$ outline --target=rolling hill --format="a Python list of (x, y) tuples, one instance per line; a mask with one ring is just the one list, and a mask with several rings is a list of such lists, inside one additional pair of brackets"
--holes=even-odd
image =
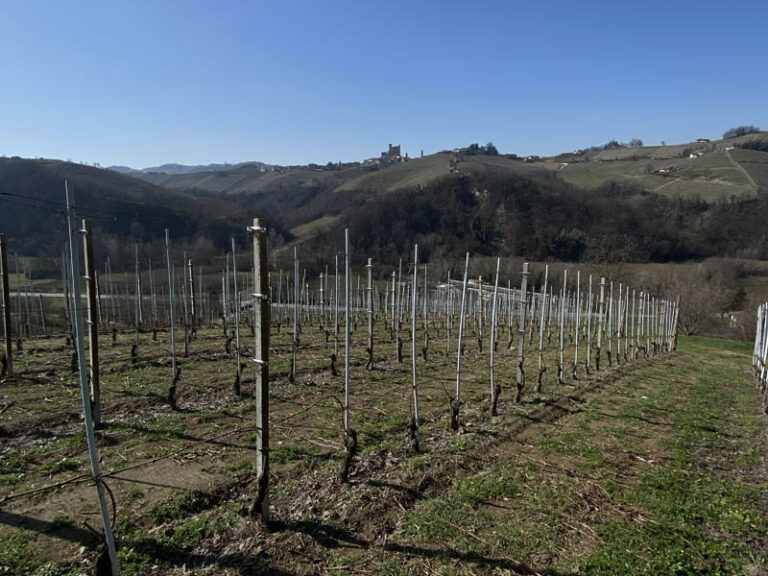
[(7, 233), (9, 244), (25, 255), (54, 255), (66, 241), (67, 225), (63, 213), (65, 207), (64, 180), (69, 181), (74, 191), (79, 217), (92, 219), (98, 237), (107, 242), (109, 238), (130, 239), (143, 244), (161, 239), (167, 226), (176, 238), (193, 241), (202, 236), (214, 244), (225, 246), (233, 227), (246, 225), (247, 218), (241, 216), (236, 206), (203, 196), (196, 196), (184, 191), (164, 188), (109, 170), (55, 160), (33, 160), (17, 158), (1, 158), (0, 163), (0, 231)]
[(379, 260), (401, 256), (417, 240), (428, 254), (453, 257), (466, 248), (481, 253), (570, 260), (619, 257), (637, 261), (664, 261), (715, 256), (768, 257), (768, 237), (757, 233), (768, 210), (768, 151), (734, 147), (766, 133), (727, 140), (669, 146), (598, 148), (541, 159), (447, 151), (395, 164), (270, 167), (254, 163), (188, 173), (145, 172), (126, 174), (53, 160), (0, 159), (0, 226), (21, 253), (49, 254), (64, 241), (63, 179), (73, 182), (83, 215), (91, 217), (103, 243), (124, 248), (126, 240), (159, 246), (165, 226), (181, 241), (211, 251), (225, 249), (230, 235), (240, 236), (253, 215), (268, 218), (276, 257), (287, 247), (307, 245), (314, 252), (333, 249), (333, 240), (345, 226), (357, 231), (360, 247)]
[(577, 186), (590, 188), (601, 185), (608, 181), (615, 181), (639, 186), (646, 190), (670, 197), (698, 197), (707, 202), (715, 202), (721, 199), (752, 197), (768, 190), (768, 152), (738, 149), (739, 144), (758, 138), (765, 139), (768, 133), (762, 133), (709, 142), (697, 142), (668, 146), (627, 147), (561, 155), (543, 160), (541, 164), (557, 172), (558, 177)]

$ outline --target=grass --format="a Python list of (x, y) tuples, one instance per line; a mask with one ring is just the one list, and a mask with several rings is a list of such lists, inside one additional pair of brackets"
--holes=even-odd
[[(667, 196), (698, 196), (707, 202), (715, 202), (721, 198), (748, 196), (754, 196), (756, 191), (742, 171), (732, 163), (724, 151), (709, 151), (699, 158), (657, 157), (653, 154), (646, 156), (640, 151), (630, 148), (617, 151), (606, 151), (591, 161), (571, 163), (557, 171), (558, 176), (567, 181), (578, 186), (595, 187), (612, 180), (630, 182)], [(663, 177), (651, 174), (654, 170), (665, 169), (673, 165), (677, 170), (672, 177)], [(744, 165), (747, 170), (759, 169), (759, 165)], [(639, 157), (633, 158), (637, 153), (642, 153)]]
[[(360, 439), (351, 485), (339, 487), (337, 474), (342, 460), (341, 379), (328, 375), (328, 346), (314, 325), (305, 327), (297, 383), (290, 384), (277, 372), (270, 391), (275, 426), (271, 431), (272, 506), (288, 528), (258, 535), (245, 512), (254, 495), (255, 439), (252, 398), (231, 399), (231, 357), (223, 355), (221, 332), (203, 331), (190, 350), (179, 390), (183, 409), (174, 413), (164, 403), (168, 369), (161, 359), (130, 364), (126, 345), (105, 348), (105, 430), (100, 433), (100, 453), (106, 470), (174, 452), (172, 457), (133, 477), (153, 485), (111, 484), (118, 498), (118, 535), (123, 573), (146, 574), (154, 564), (171, 573), (185, 563), (190, 574), (236, 574), (237, 565), (211, 565), (208, 559), (261, 550), (279, 556), (277, 570), (297, 571), (309, 564), (328, 573), (366, 572), (380, 574), (520, 572), (520, 562), (538, 571), (617, 573), (730, 572), (759, 564), (760, 549), (752, 542), (766, 535), (760, 498), (766, 483), (756, 471), (761, 463), (762, 445), (747, 441), (758, 437), (765, 425), (754, 417), (754, 390), (745, 373), (751, 346), (724, 340), (682, 339), (679, 356), (635, 363), (621, 378), (615, 370), (602, 382), (585, 379), (561, 388), (548, 379), (540, 396), (525, 388), (523, 404), (514, 405), (505, 386), (498, 418), (488, 414), (486, 357), (477, 353), (474, 339), (465, 352), (462, 415), (468, 427), (459, 435), (448, 430), (448, 406), (441, 381), (453, 382), (454, 358), (444, 359), (433, 344), (428, 363), (419, 363), (423, 453), (413, 453), (407, 437), (411, 379), (408, 347), (402, 365), (393, 361), (394, 347), (380, 322), (376, 371), (364, 371), (365, 354), (353, 357), (352, 423)], [(74, 417), (65, 424), (31, 439), (18, 451), (0, 456), (0, 478), (8, 478), (9, 493), (49, 483), (49, 476), (86, 462), (82, 425)], [(17, 407), (40, 406), (34, 418), (48, 418), (77, 404), (79, 391), (66, 382), (66, 365), (61, 376), (5, 390), (17, 402), (6, 410), (14, 423), (31, 417)], [(86, 513), (80, 501), (70, 509), (50, 511), (78, 523), (99, 523), (89, 486), (80, 486), (91, 506)], [(287, 365), (290, 335), (285, 329), (272, 338), (276, 366)], [(31, 364), (50, 357), (45, 350), (61, 344), (43, 342), (25, 358)], [(514, 355), (499, 355), (498, 374), (514, 373)], [(72, 558), (77, 552), (71, 547), (69, 557), (56, 550), (32, 562), (36, 570), (55, 557)], [(54, 534), (38, 533), (26, 542), (29, 548), (53, 539)], [(384, 536), (395, 547), (383, 557), (376, 544)], [(366, 336), (363, 327), (353, 334), (353, 346), (361, 350)], [(558, 407), (560, 417), (551, 423), (538, 417)], [(25, 506), (46, 506), (44, 497), (25, 500)], [(0, 535), (8, 537), (22, 532), (3, 526)], [(244, 433), (220, 437), (223, 431), (243, 427)], [(207, 359), (211, 349), (218, 350), (222, 360)], [(60, 507), (65, 490), (51, 498)]]
[[(419, 504), (405, 516), (402, 544), (454, 551), (471, 560), (463, 565), (470, 570), (487, 571), (489, 559), (513, 558), (540, 572), (545, 568), (591, 574), (735, 574), (766, 570), (765, 548), (755, 547), (755, 541), (768, 542), (768, 520), (764, 498), (768, 478), (754, 479), (760, 464), (753, 442), (766, 428), (757, 409), (755, 392), (745, 371), (750, 353), (749, 343), (696, 338), (681, 340), (681, 356), (661, 366), (650, 367), (628, 377), (553, 428), (544, 431), (535, 449), (521, 447), (525, 455), (514, 454), (477, 474), (455, 480), (451, 491)], [(417, 563), (412, 557), (401, 560), (412, 570)], [(450, 557), (440, 558), (440, 566), (449, 565)], [(722, 382), (729, 382), (726, 394)], [(535, 564), (546, 558), (545, 566)]]

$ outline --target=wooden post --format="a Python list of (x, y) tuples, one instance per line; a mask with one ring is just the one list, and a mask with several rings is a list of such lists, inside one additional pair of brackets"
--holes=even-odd
[(0, 275), (2, 279), (2, 311), (5, 341), (5, 351), (6, 373), (9, 377), (13, 372), (12, 342), (11, 313), (9, 277), (7, 254), (7, 247), (5, 234), (0, 234)]
[(100, 379), (98, 344), (98, 327), (95, 268), (92, 233), (92, 225), (90, 220), (83, 219), (81, 232), (84, 236), (84, 260), (86, 268), (87, 308), (87, 318), (89, 338), (89, 353), (90, 369), (89, 374), (91, 407), (94, 426), (98, 428), (101, 424)]
[(528, 263), (524, 263), (523, 267), (520, 294), (519, 311), (518, 340), (518, 363), (516, 381), (516, 389), (515, 403), (520, 403), (525, 376), (523, 367), (524, 357), (525, 333), (525, 322), (527, 303), (527, 289)]
[(268, 495), (269, 479), (269, 358), (270, 336), (270, 311), (266, 228), (263, 220), (256, 218), (253, 222), (253, 226), (248, 229), (253, 235), (254, 265), (254, 287), (257, 292), (252, 295), (255, 300), (254, 311), (255, 339), (254, 362), (256, 366), (256, 439), (257, 461), (257, 495), (251, 509), (251, 516), (259, 516), (264, 524), (269, 523), (269, 499)]

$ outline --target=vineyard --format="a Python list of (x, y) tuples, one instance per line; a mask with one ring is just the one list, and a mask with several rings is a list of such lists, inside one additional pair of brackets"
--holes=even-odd
[[(394, 270), (378, 271), (374, 261), (354, 268), (354, 236), (340, 239), (337, 258), (312, 279), (294, 251), (293, 270), (271, 268), (264, 221), (256, 220), (249, 230), (253, 252), (222, 255), (216, 266), (174, 253), (171, 232), (166, 233), (166, 262), (151, 264), (136, 251), (134, 268), (115, 273), (93, 253), (89, 221), (79, 222), (73, 205), (68, 212), (71, 243), (62, 257), (61, 295), (41, 295), (11, 282), (5, 240), (1, 235), (5, 347), (0, 400), (0, 573), (65, 573), (91, 570), (100, 574), (199, 573), (423, 573), (474, 570), (491, 573), (536, 573), (536, 567), (564, 566), (613, 541), (596, 533), (586, 515), (571, 523), (570, 510), (603, 499), (616, 499), (637, 466), (656, 466), (658, 447), (650, 439), (617, 465), (613, 434), (643, 434), (654, 419), (691, 417), (687, 388), (660, 384), (666, 371), (693, 378), (677, 355), (677, 302), (577, 270), (555, 274), (524, 264), (513, 278), (500, 277), (501, 261), (490, 279), (474, 275), (470, 253), (443, 278), (434, 278), (414, 247), (413, 258)], [(692, 557), (692, 572), (731, 568), (733, 559), (707, 540), (688, 545), (677, 540), (679, 560)], [(522, 533), (482, 532), (492, 516), (520, 501), (516, 530), (545, 513), (559, 517)], [(598, 410), (641, 411), (636, 419), (608, 431), (577, 426), (579, 418)], [(597, 484), (599, 471), (608, 466), (619, 472), (611, 495)], [(573, 456), (566, 483), (549, 484), (563, 454)], [(763, 534), (767, 525), (759, 513), (746, 522)], [(451, 553), (432, 549), (433, 544), (448, 539)], [(686, 352), (712, 362), (693, 343)], [(394, 564), (372, 553), (373, 549), (391, 554)], [(628, 402), (653, 404), (649, 413)], [(634, 514), (630, 506), (610, 513)], [(734, 361), (725, 349), (722, 362)], [(652, 520), (640, 515), (643, 528)]]

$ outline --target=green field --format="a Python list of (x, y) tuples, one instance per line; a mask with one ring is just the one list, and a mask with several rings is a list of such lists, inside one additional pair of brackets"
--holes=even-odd
[[(557, 172), (558, 176), (569, 182), (582, 187), (596, 187), (608, 181), (615, 181), (633, 183), (645, 189), (669, 196), (698, 196), (708, 202), (714, 202), (721, 198), (754, 196), (757, 191), (748, 178), (735, 162), (730, 159), (725, 151), (710, 151), (698, 158), (662, 158), (648, 157), (636, 159), (598, 160), (569, 163)], [(673, 172), (666, 176), (652, 174), (656, 170), (673, 168)], [(619, 149), (628, 155), (630, 149)]]

